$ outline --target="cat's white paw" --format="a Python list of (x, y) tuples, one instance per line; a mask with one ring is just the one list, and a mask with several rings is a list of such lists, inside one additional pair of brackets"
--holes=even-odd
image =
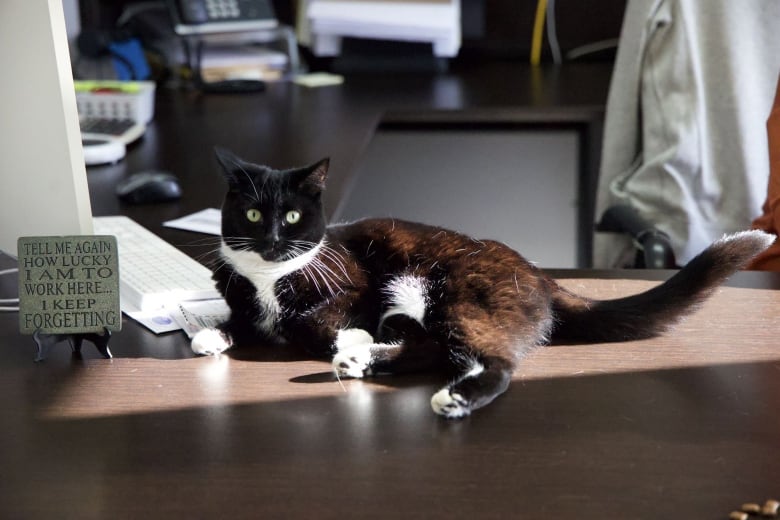
[(335, 343), (336, 350), (339, 351), (357, 345), (374, 343), (373, 337), (366, 330), (358, 328), (351, 328), (349, 329), (343, 329), (338, 331)]
[(191, 347), (194, 353), (200, 355), (217, 355), (231, 347), (231, 345), (219, 330), (215, 329), (203, 329), (196, 333), (191, 342)]
[(445, 387), (432, 396), (431, 402), (432, 410), (436, 413), (450, 419), (462, 418), (470, 414), (470, 411), (465, 400), (461, 394), (451, 392), (449, 388)]
[(363, 344), (355, 345), (341, 349), (338, 352), (333, 358), (332, 365), (335, 372), (339, 377), (361, 378), (371, 373), (370, 369), (371, 355), (370, 349), (371, 343)]

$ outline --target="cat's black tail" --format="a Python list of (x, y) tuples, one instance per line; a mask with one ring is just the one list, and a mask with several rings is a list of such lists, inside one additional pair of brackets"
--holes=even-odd
[(648, 338), (661, 334), (678, 322), (680, 318), (693, 312), (723, 282), (736, 271), (744, 267), (750, 260), (770, 246), (775, 237), (761, 231), (747, 231), (723, 237), (690, 261), (686, 266), (665, 282), (643, 293), (613, 300), (591, 300), (577, 295), (557, 286), (553, 295), (553, 309), (555, 322), (552, 333), (552, 342), (613, 342)]

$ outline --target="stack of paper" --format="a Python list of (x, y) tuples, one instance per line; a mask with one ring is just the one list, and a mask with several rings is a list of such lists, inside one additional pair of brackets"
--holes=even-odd
[(213, 45), (206, 48), (201, 58), (201, 75), (204, 81), (211, 82), (235, 79), (257, 79), (267, 81), (280, 79), (288, 64), (288, 58), (285, 53), (258, 46)]

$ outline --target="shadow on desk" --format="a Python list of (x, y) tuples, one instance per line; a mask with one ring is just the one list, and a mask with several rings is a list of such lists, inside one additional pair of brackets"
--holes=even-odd
[[(7, 477), (0, 491), (0, 513), (6, 517), (58, 517), (65, 506), (77, 517), (201, 516), (271, 518), (546, 518), (625, 518), (641, 509), (640, 518), (721, 518), (739, 503), (776, 495), (780, 474), (775, 455), (780, 425), (764, 396), (780, 396), (777, 362), (759, 363), (515, 381), (514, 387), (492, 405), (469, 419), (452, 422), (433, 417), (427, 401), (436, 386), (428, 384), (385, 391), (371, 382), (347, 381), (344, 390), (331, 388), (330, 395), (290, 397), (274, 365), (251, 367), (253, 384), (243, 389), (243, 402), (226, 402), (219, 383), (250, 368), (225, 357), (222, 361), (201, 359), (172, 362), (113, 363), (103, 399), (113, 402), (113, 411), (82, 408), (99, 388), (100, 376), (74, 378), (51, 393), (45, 378), (4, 378), (2, 387), (15, 386), (16, 393), (33, 391), (40, 403), (7, 416), (0, 431)], [(144, 411), (118, 411), (122, 402), (150, 404)], [(287, 364), (284, 381), (308, 371)], [(154, 401), (171, 403), (175, 399), (183, 402), (178, 408), (155, 407)], [(184, 405), (188, 392), (198, 395), (200, 405)]]

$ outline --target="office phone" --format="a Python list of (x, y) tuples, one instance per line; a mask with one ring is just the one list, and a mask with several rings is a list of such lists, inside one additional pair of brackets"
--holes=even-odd
[(169, 0), (172, 9), (182, 25), (198, 25), (208, 23), (232, 22), (265, 20), (275, 20), (275, 14), (271, 0)]

